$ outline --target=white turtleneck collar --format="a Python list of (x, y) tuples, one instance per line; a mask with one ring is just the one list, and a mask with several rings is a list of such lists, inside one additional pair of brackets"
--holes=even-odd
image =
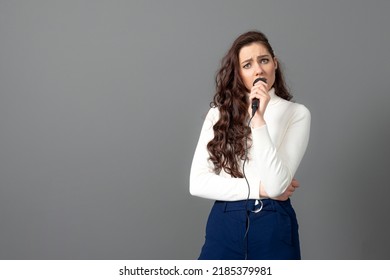
[(275, 104), (280, 101), (281, 98), (275, 94), (275, 90), (273, 86), (269, 91), (270, 92), (268, 92), (271, 98), (269, 102), (269, 105), (271, 105)]

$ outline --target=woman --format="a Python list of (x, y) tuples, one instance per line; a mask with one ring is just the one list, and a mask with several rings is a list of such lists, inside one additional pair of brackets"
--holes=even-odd
[[(265, 35), (257, 31), (250, 31), (239, 36), (222, 60), (221, 67), (216, 76), (216, 92), (203, 125), (192, 163), (190, 178), (190, 194), (208, 199), (216, 200), (209, 216), (206, 228), (206, 238), (199, 259), (300, 259), (300, 252), (297, 220), (289, 198), (299, 184), (293, 177), (304, 154), (308, 143), (310, 127), (310, 113), (305, 106), (289, 101), (292, 97), (286, 88), (280, 65)], [(256, 98), (260, 105), (252, 111), (251, 105)]]

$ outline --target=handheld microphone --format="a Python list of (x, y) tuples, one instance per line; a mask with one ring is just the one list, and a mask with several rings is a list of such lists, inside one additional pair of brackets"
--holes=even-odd
[[(253, 117), (257, 109), (258, 109), (260, 100), (256, 98), (255, 97), (252, 101), (252, 117)], [(257, 82), (262, 81), (266, 83), (267, 83), (267, 82), (266, 78), (263, 78), (259, 77), (254, 80), (253, 85), (254, 86)]]

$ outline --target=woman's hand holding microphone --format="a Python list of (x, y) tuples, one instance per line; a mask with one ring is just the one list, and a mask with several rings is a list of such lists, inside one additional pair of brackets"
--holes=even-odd
[(270, 97), (268, 93), (268, 87), (265, 78), (256, 78), (249, 94), (249, 101), (250, 107), (249, 105), (248, 111), (251, 117), (252, 117), (252, 104), (254, 99), (258, 99), (258, 103), (259, 105), (251, 121), (251, 127), (254, 128), (262, 126), (266, 124), (264, 118), (264, 114), (267, 106), (270, 100)]

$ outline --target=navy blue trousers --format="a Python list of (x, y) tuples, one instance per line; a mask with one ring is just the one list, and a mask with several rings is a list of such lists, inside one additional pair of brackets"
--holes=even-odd
[(220, 260), (236, 260), (245, 259), (256, 260), (265, 259), (269, 260), (280, 259), (284, 260), (301, 259), (298, 230), (298, 225), (295, 212), (291, 204), (290, 198), (286, 201), (278, 201), (270, 199), (262, 199), (263, 207), (259, 213), (252, 212), (259, 209), (260, 204), (256, 204), (256, 200), (246, 200), (230, 202), (220, 201), (216, 201), (213, 206), (207, 222), (205, 242), (202, 248), (199, 259)]

